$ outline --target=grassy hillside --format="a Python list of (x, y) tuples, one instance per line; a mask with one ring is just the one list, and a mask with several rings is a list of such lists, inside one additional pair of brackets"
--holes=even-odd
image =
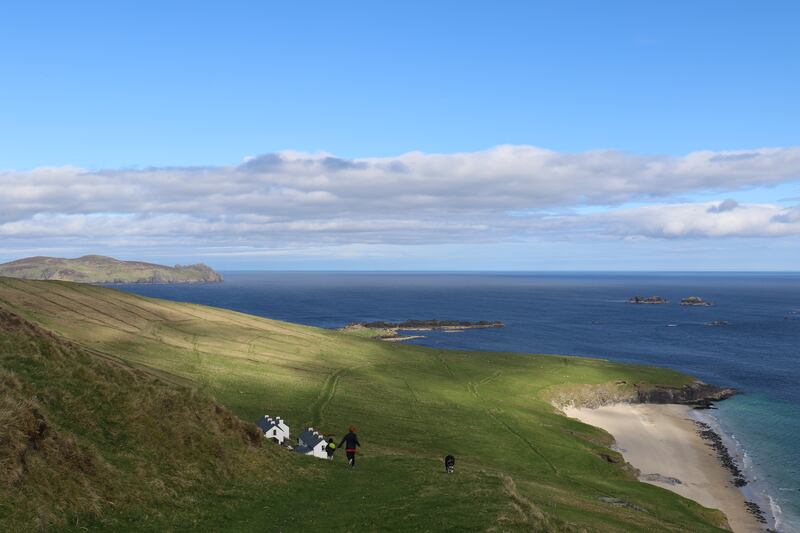
[(204, 264), (171, 267), (138, 261), (123, 261), (108, 257), (95, 255), (88, 255), (79, 258), (69, 259), (46, 257), (31, 257), (7, 263), (0, 264), (0, 276), (38, 280), (56, 280), (98, 284), (121, 283), (171, 283), (216, 282), (222, 281), (222, 277)]
[[(638, 482), (609, 448), (608, 434), (557, 414), (547, 400), (557, 394), (579, 395), (594, 387), (615, 395), (628, 393), (633, 383), (682, 386), (689, 378), (672, 371), (582, 358), (448, 351), (385, 343), (337, 332), (279, 322), (214, 308), (149, 299), (90, 285), (0, 279), (0, 307), (79, 345), (86, 370), (40, 370), (42, 357), (13, 348), (34, 341), (16, 340), (0, 356), (3, 371), (14, 373), (27, 398), (56, 395), (69, 386), (71, 407), (62, 399), (41, 406), (56, 425), (74, 407), (65, 428), (77, 444), (102, 454), (119, 452), (104, 439), (128, 417), (140, 417), (134, 406), (143, 403), (139, 429), (123, 439), (131, 454), (146, 448), (138, 466), (118, 461), (132, 472), (163, 461), (142, 484), (157, 483), (164, 471), (172, 471), (171, 460), (156, 452), (162, 448), (186, 455), (195, 475), (186, 485), (165, 476), (167, 488), (144, 499), (123, 497), (112, 506), (101, 502), (69, 502), (69, 516), (81, 516), (81, 524), (100, 529), (189, 529), (194, 522), (209, 530), (293, 531), (316, 527), (332, 530), (390, 530), (719, 531), (723, 516), (660, 488)], [(346, 469), (342, 457), (331, 463), (292, 455), (267, 444), (258, 449), (227, 433), (206, 435), (210, 444), (195, 448), (194, 433), (179, 438), (159, 430), (159, 411), (175, 420), (185, 416), (171, 414), (173, 406), (149, 404), (138, 380), (179, 396), (173, 407), (181, 414), (214, 398), (247, 422), (267, 413), (284, 416), (295, 434), (307, 424), (340, 437), (347, 424), (356, 424), (364, 447), (357, 470)], [(57, 377), (63, 372), (80, 374), (109, 366), (105, 361), (121, 360), (138, 370), (118, 375), (108, 389), (118, 391), (113, 405), (76, 379), (67, 384)], [(442, 474), (441, 458), (449, 452), (458, 458), (456, 475)], [(220, 467), (208, 446), (229, 454)], [(173, 513), (166, 512), (172, 499), (184, 503)], [(0, 487), (0, 501), (6, 501), (8, 489)], [(36, 492), (36, 480), (21, 483)]]
[(11, 531), (80, 529), (104, 515), (116, 514), (110, 523), (123, 528), (174, 523), (179, 520), (192, 522), (204, 516), (201, 500), (212, 499), (216, 508), (224, 512), (227, 495), (244, 479), (267, 481), (293, 469), (293, 463), (275, 460), (277, 449), (263, 446), (263, 438), (252, 424), (245, 423), (207, 395), (191, 389), (172, 385), (114, 358), (100, 355), (57, 337), (10, 312), (0, 309), (0, 531)]

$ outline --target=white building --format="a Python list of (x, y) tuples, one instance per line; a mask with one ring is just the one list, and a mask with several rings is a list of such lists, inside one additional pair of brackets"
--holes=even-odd
[(310, 427), (298, 436), (298, 445), (294, 449), (295, 452), (323, 459), (329, 458), (326, 451), (327, 443), (324, 437)]
[(268, 415), (266, 415), (257, 422), (258, 427), (260, 428), (265, 438), (276, 440), (279, 444), (283, 444), (285, 440), (290, 438), (290, 430), (288, 425), (279, 417), (274, 419)]

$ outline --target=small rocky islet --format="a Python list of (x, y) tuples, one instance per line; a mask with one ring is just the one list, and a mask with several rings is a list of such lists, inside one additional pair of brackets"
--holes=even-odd
[(696, 296), (691, 296), (681, 299), (680, 305), (685, 306), (700, 306), (705, 307), (714, 305), (713, 303)]
[(407, 320), (403, 322), (396, 323), (381, 321), (349, 324), (352, 326), (357, 325), (371, 329), (383, 329), (414, 330), (451, 330), (474, 329), (500, 328), (506, 325), (500, 321), (479, 321), (475, 322), (451, 320), (432, 320)]
[(653, 296), (645, 297), (636, 295), (628, 299), (628, 303), (631, 304), (659, 305), (667, 304), (669, 302), (666, 298), (659, 296)]
[(401, 322), (376, 321), (370, 322), (353, 322), (344, 327), (341, 331), (358, 334), (365, 332), (369, 332), (367, 336), (381, 340), (393, 342), (425, 338), (421, 335), (402, 335), (400, 331), (427, 331), (438, 330), (448, 332), (455, 332), (473, 329), (488, 329), (506, 327), (502, 321), (478, 321), (474, 322), (455, 320), (431, 320), (408, 320)]
[[(637, 295), (630, 298), (626, 301), (630, 304), (643, 305), (661, 305), (668, 304), (669, 300), (664, 297), (655, 295), (646, 297), (644, 296)], [(685, 306), (701, 306), (706, 307), (714, 304), (697, 296), (689, 296), (681, 299), (680, 305)]]

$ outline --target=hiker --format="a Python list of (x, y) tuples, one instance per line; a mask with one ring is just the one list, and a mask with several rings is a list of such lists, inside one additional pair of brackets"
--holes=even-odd
[(327, 443), (326, 450), (328, 457), (329, 460), (333, 460), (333, 458), (336, 448), (333, 438), (329, 438)]
[(349, 431), (343, 438), (339, 445), (339, 447), (345, 446), (346, 455), (348, 463), (351, 468), (355, 467), (355, 457), (357, 449), (360, 445), (356, 433), (356, 428), (350, 425)]

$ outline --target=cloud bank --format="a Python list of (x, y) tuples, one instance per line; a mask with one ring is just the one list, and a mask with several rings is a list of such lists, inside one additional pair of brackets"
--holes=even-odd
[[(347, 159), (324, 153), (284, 152), (251, 157), (234, 166), (86, 170), (74, 166), (0, 172), (0, 239), (6, 243), (51, 243), (76, 241), (104, 246), (191, 245), (286, 247), (365, 244), (414, 244), (510, 241), (534, 236), (561, 239), (590, 234), (613, 238), (676, 239), (680, 238), (773, 237), (800, 235), (800, 210), (796, 207), (742, 203), (730, 199), (696, 204), (679, 201), (684, 194), (715, 193), (723, 197), (736, 191), (800, 181), (800, 147), (718, 152), (702, 151), (679, 157), (638, 155), (610, 150), (566, 154), (530, 146), (499, 146), (486, 151), (450, 154), (407, 153), (396, 157)], [(575, 211), (588, 206), (601, 206), (601, 213), (576, 216)], [(624, 207), (631, 202), (648, 204), (634, 208)]]
[(625, 209), (612, 210), (606, 213), (583, 217), (555, 217), (550, 220), (551, 231), (569, 232), (590, 230), (597, 234), (633, 237), (674, 239), (683, 238), (712, 238), (745, 237), (758, 238), (800, 235), (800, 207), (784, 207), (768, 204), (740, 204), (733, 199), (715, 202), (668, 204)]

